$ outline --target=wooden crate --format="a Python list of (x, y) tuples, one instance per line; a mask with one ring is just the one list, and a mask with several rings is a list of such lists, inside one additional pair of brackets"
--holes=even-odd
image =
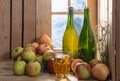
[(36, 6), (36, 0), (1, 0), (0, 3), (0, 32), (0, 59), (9, 59), (11, 57), (10, 54), (11, 50), (16, 47), (19, 46), (23, 46), (25, 44), (32, 42), (36, 40), (36, 8), (35, 10)]
[[(39, 31), (41, 31), (45, 32), (46, 29), (51, 30), (49, 27), (50, 24), (48, 23), (47, 29), (46, 27), (42, 29), (40, 27), (41, 23), (42, 23), (46, 24), (48, 20), (47, 21), (46, 17), (51, 17), (48, 15), (50, 15), (49, 7), (45, 7), (45, 5), (50, 3), (50, 0), (48, 0), (48, 3), (46, 3), (42, 0), (0, 0), (0, 59), (9, 59), (11, 58), (11, 54), (10, 53), (12, 49), (18, 46), (23, 46), (23, 45), (31, 42), (36, 41), (36, 39), (39, 35), (41, 32)], [(119, 0), (113, 0), (113, 27), (112, 38), (113, 36), (111, 47), (112, 45), (111, 50), (112, 50), (111, 53), (112, 53), (110, 56), (110, 62), (111, 76), (112, 74), (111, 79), (113, 81), (120, 81), (120, 63), (119, 65), (120, 57), (119, 51), (120, 45), (120, 28), (119, 30), (120, 25), (119, 22), (120, 18), (119, 14), (120, 14), (119, 8), (119, 4), (120, 4)], [(45, 12), (39, 15), (43, 15), (40, 17), (45, 17), (45, 21), (42, 21), (37, 14), (45, 10), (41, 10), (41, 7), (44, 7), (44, 9), (48, 10), (49, 12)], [(38, 4), (39, 5), (41, 6), (38, 8), (36, 8)], [(41, 2), (42, 1), (45, 3), (43, 4)], [(49, 34), (52, 32), (47, 32)], [(37, 22), (40, 21), (40, 23)], [(115, 30), (116, 27), (116, 32)], [(116, 26), (117, 24), (117, 28)], [(38, 18), (40, 19), (37, 19)]]

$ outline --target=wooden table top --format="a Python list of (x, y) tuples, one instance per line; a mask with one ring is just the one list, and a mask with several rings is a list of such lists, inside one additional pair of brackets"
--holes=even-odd
[[(40, 73), (39, 76), (35, 77), (30, 77), (26, 75), (21, 76), (17, 76), (13, 74), (13, 69), (12, 71), (13, 65), (14, 62), (10, 60), (0, 60), (0, 81), (57, 81), (55, 80), (56, 78), (55, 74), (51, 74), (46, 72), (47, 73)], [(69, 73), (68, 77), (70, 81), (97, 81), (95, 80), (78, 80), (74, 75), (70, 74)], [(59, 80), (62, 81), (67, 81), (65, 80)]]

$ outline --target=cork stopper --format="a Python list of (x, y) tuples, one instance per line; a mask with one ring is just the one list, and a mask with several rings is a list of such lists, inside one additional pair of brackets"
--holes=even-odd
[(72, 7), (67, 8), (70, 10), (74, 10), (74, 8)]
[(69, 14), (73, 14), (73, 12), (74, 8), (72, 7), (67, 8), (69, 9)]

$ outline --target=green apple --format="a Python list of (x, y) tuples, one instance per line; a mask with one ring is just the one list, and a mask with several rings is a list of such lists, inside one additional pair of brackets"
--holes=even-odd
[(17, 61), (22, 61), (22, 59), (20, 55), (16, 60)]
[(26, 66), (26, 74), (32, 77), (38, 76), (39, 75), (41, 70), (41, 66), (39, 62), (35, 61), (33, 61), (29, 62)]
[(44, 56), (37, 54), (36, 57), (36, 61), (40, 63), (44, 62), (43, 61), (42, 57)]
[(29, 46), (33, 44), (30, 43), (28, 43), (24, 45), (24, 49), (25, 48)]
[(52, 58), (54, 57), (55, 53), (55, 51), (51, 50), (46, 50), (43, 54), (43, 61), (47, 62)]
[(24, 49), (21, 47), (15, 47), (17, 48), (13, 49), (11, 55), (13, 59), (17, 59), (17, 57), (19, 57), (21, 53), (22, 53)]
[(27, 62), (34, 61), (36, 58), (36, 56), (34, 52), (32, 51), (24, 51), (22, 55), (21, 54), (22, 60), (23, 60)]
[(91, 72), (91, 68), (89, 64), (85, 62), (80, 62), (75, 65), (76, 66), (74, 71), (75, 75), (76, 76), (80, 79), (88, 79), (90, 76)]
[(16, 61), (13, 66), (13, 72), (15, 75), (19, 75), (19, 76), (24, 74), (25, 72), (26, 62), (24, 61)]

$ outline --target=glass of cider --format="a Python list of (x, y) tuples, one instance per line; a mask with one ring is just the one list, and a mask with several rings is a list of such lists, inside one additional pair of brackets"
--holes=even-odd
[(69, 75), (70, 67), (71, 53), (68, 51), (61, 51), (63, 52), (58, 52), (56, 53), (54, 59), (55, 59), (54, 63), (55, 61), (54, 66), (55, 72), (58, 78), (59, 77), (67, 77), (68, 73)]

